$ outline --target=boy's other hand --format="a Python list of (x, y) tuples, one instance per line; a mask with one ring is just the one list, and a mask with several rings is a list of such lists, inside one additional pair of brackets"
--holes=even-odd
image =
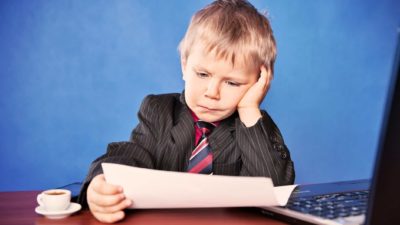
[(260, 111), (259, 106), (265, 97), (267, 92), (269, 88), (272, 77), (271, 71), (266, 69), (265, 66), (261, 66), (260, 70), (261, 70), (260, 76), (257, 81), (257, 82), (252, 85), (247, 91), (240, 101), (237, 107), (241, 121), (248, 127), (253, 126), (258, 120), (262, 116)]
[(123, 219), (126, 216), (123, 210), (132, 204), (131, 200), (127, 199), (123, 193), (122, 187), (110, 184), (106, 182), (103, 173), (93, 178), (88, 187), (87, 192), (87, 201), (91, 212), (95, 218), (102, 222), (109, 223), (113, 223)]

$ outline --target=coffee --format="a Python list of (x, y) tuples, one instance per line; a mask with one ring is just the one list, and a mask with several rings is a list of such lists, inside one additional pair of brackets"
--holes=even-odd
[(44, 194), (51, 195), (61, 195), (66, 193), (64, 192), (47, 192)]
[(37, 200), (38, 204), (48, 211), (59, 211), (67, 209), (70, 205), (71, 196), (71, 192), (69, 190), (61, 189), (51, 189), (53, 190), (48, 190), (43, 192), (37, 196)]

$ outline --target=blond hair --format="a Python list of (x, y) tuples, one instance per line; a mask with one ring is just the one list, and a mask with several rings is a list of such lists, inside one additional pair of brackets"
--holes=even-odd
[(194, 14), (186, 33), (179, 45), (178, 49), (182, 58), (186, 60), (190, 53), (192, 44), (199, 42), (204, 44), (206, 53), (215, 51), (216, 57), (230, 60), (233, 66), (237, 62), (241, 62), (248, 66), (258, 69), (262, 64), (273, 73), (274, 64), (276, 56), (276, 44), (270, 24), (268, 20), (263, 14), (259, 13), (255, 7), (245, 0), (217, 0)]

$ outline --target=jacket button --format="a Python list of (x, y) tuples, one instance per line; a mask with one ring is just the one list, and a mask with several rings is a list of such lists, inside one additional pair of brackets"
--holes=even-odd
[(281, 152), (281, 157), (282, 159), (286, 159), (287, 157), (287, 153), (285, 152)]
[(279, 151), (284, 151), (284, 146), (280, 144), (276, 143), (272, 145), (274, 146), (273, 147), (276, 151), (281, 152)]

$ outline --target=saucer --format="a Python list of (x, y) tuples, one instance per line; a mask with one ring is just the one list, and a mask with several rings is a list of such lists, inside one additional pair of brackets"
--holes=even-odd
[(67, 209), (59, 211), (48, 211), (42, 206), (38, 206), (35, 208), (35, 212), (39, 214), (43, 215), (50, 219), (61, 219), (66, 217), (80, 210), (81, 209), (81, 205), (80, 204), (71, 202), (70, 206)]

